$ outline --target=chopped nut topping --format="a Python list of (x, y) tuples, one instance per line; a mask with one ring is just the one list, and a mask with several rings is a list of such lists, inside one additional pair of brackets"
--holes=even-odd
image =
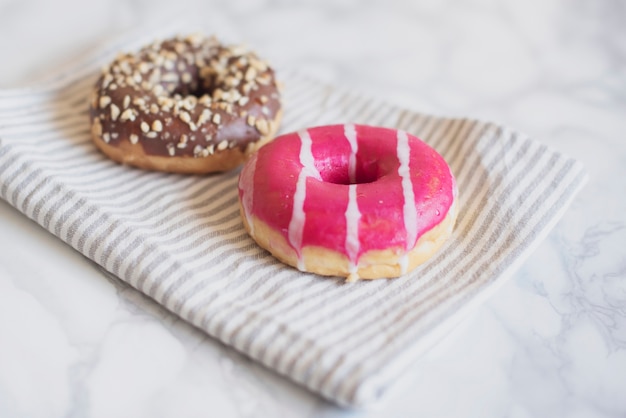
[(227, 140), (223, 140), (217, 145), (217, 149), (220, 151), (225, 150), (228, 146), (228, 142)]
[(213, 116), (212, 121), (214, 124), (219, 125), (221, 122), (221, 115), (219, 113), (215, 113)]
[(259, 132), (263, 135), (267, 135), (269, 132), (269, 127), (266, 119), (257, 119), (255, 126)]
[(174, 48), (177, 53), (182, 55), (185, 52), (186, 48), (184, 44), (182, 43), (176, 43), (174, 46)]
[(132, 103), (137, 106), (143, 107), (146, 104), (144, 99), (139, 97), (137, 97), (133, 99)]
[(187, 123), (191, 122), (191, 118), (189, 113), (185, 111), (181, 111), (179, 115), (179, 117), (183, 122)]
[(116, 121), (120, 114), (120, 110), (119, 107), (114, 104), (111, 104), (110, 107), (112, 121)]
[(198, 100), (195, 96), (189, 96), (186, 97), (183, 101), (183, 107), (188, 110), (191, 111), (196, 107)]
[(212, 100), (210, 96), (205, 94), (198, 100), (199, 103), (203, 105), (208, 106), (211, 104)]
[(250, 114), (247, 118), (247, 124), (251, 126), (255, 126), (256, 120), (255, 116), (251, 115)]
[(157, 84), (162, 78), (162, 73), (160, 68), (155, 68), (150, 75), (148, 81), (152, 84)]
[(110, 103), (111, 103), (111, 98), (108, 96), (101, 96), (99, 100), (99, 106), (102, 110), (103, 109)]
[(269, 73), (265, 73), (255, 79), (258, 84), (265, 85), (269, 85), (271, 81), (271, 76)]
[(130, 104), (131, 99), (129, 95), (127, 95), (124, 97), (123, 104), (123, 108), (126, 109), (127, 109)]
[(151, 131), (147, 133), (146, 136), (147, 137), (151, 139), (153, 139), (157, 138), (158, 135), (157, 132)]
[(143, 121), (142, 121), (140, 125), (142, 132), (147, 133), (150, 131), (150, 127), (147, 122)]
[(102, 138), (105, 143), (109, 143), (110, 141), (110, 134), (108, 133), (104, 133), (103, 135), (102, 133)]
[(141, 62), (138, 67), (140, 73), (142, 74), (146, 74), (151, 68), (150, 64), (149, 64), (146, 62)]
[(113, 80), (113, 76), (111, 74), (107, 73), (104, 77), (103, 79), (102, 86), (105, 90)]
[(163, 75), (162, 81), (167, 82), (173, 82), (175, 83), (179, 81), (179, 77), (177, 73), (171, 72), (172, 73), (167, 73), (164, 77)]
[(262, 72), (266, 71), (268, 69), (268, 65), (263, 61), (258, 59), (252, 59), (250, 63), (257, 71)]
[(130, 75), (132, 72), (128, 61), (122, 59), (120, 63), (119, 64), (119, 68), (123, 74), (128, 75)]
[(161, 121), (159, 120), (155, 120), (152, 124), (152, 130), (156, 132), (160, 132), (163, 130), (163, 126)]
[(189, 42), (192, 46), (196, 47), (200, 45), (200, 44), (204, 38), (202, 34), (198, 33), (194, 33), (189, 35), (185, 38), (185, 41)]
[(173, 106), (174, 102), (171, 98), (163, 96), (161, 96), (157, 98), (157, 103), (162, 106), (165, 105), (170, 107)]
[(232, 106), (231, 104), (224, 101), (222, 101), (217, 103), (217, 107), (229, 113), (232, 111)]
[(131, 134), (129, 138), (131, 144), (137, 144), (139, 139), (139, 137), (135, 134)]
[(164, 62), (164, 68), (169, 71), (170, 71), (174, 70), (175, 66), (175, 61), (171, 59), (166, 59)]
[(225, 83), (231, 87), (235, 87), (239, 85), (241, 80), (239, 78), (232, 76), (227, 76), (225, 80)]
[(132, 109), (126, 109), (121, 115), (119, 120), (123, 122), (129, 120), (131, 121), (134, 121), (136, 116), (135, 113), (136, 112)]
[(201, 125), (210, 120), (211, 116), (211, 111), (208, 109), (204, 109), (200, 115), (197, 122), (197, 125)]
[(154, 86), (152, 90), (154, 94), (158, 96), (163, 94), (164, 92), (163, 86), (162, 86), (159, 84), (158, 84)]
[(244, 78), (245, 80), (249, 82), (253, 80), (257, 77), (257, 72), (255, 68), (251, 67), (249, 67), (246, 72)]

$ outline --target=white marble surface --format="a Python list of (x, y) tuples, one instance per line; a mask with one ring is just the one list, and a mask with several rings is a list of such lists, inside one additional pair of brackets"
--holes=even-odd
[(297, 2), (261, 0), (215, 1), (114, 0), (90, 1), (0, 0), (0, 88), (15, 87), (45, 76), (48, 68), (63, 63), (110, 35), (174, 18), (194, 16), (199, 27), (229, 40), (247, 42), (278, 65), (296, 65), (318, 78), (353, 88), (420, 111), (478, 117), (508, 124), (586, 163), (591, 179), (552, 233), (509, 282), (409, 371), (405, 388), (376, 411), (343, 411), (255, 364), (185, 324), (121, 282), (105, 277), (95, 265), (0, 201), (0, 417), (341, 417), (345, 416), (506, 417), (626, 417), (626, 113), (626, 3), (613, 0), (325, 1)]

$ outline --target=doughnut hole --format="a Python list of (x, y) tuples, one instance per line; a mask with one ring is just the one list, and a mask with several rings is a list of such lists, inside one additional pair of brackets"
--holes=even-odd
[(357, 158), (355, 165), (355, 172), (354, 179), (350, 179), (350, 167), (349, 156), (343, 155), (335, 155), (316, 161), (316, 167), (320, 173), (321, 177), (324, 182), (341, 185), (360, 184), (372, 183), (380, 178), (380, 171), (377, 162), (366, 162)]
[(178, 60), (175, 65), (180, 75), (176, 81), (164, 81), (161, 83), (164, 88), (163, 94), (171, 97), (180, 96), (184, 98), (192, 96), (198, 99), (206, 95), (214, 97), (215, 90), (219, 87), (217, 81), (216, 75), (212, 73), (208, 67), (199, 67), (195, 64), (189, 65), (183, 60)]
[[(158, 68), (161, 80), (160, 84), (163, 88), (161, 95), (172, 97), (180, 96), (186, 98), (192, 96), (198, 99), (204, 96), (209, 96), (215, 101), (221, 101), (222, 93), (236, 87), (228, 83), (228, 79), (236, 79), (237, 73), (242, 67), (237, 65), (238, 60), (242, 60), (247, 64), (247, 57), (239, 56), (233, 56), (218, 64), (213, 57), (216, 53), (215, 46), (204, 51), (195, 50), (196, 60), (192, 62), (188, 60), (186, 55), (182, 55), (176, 51), (176, 43), (172, 41), (167, 41), (162, 44), (162, 49), (170, 53), (174, 57), (173, 64), (169, 69), (162, 66)], [(174, 79), (167, 80), (167, 74)]]

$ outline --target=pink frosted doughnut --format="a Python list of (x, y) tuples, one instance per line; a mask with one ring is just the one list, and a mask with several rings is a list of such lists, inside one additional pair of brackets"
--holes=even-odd
[(317, 127), (281, 136), (262, 148), (245, 164), (239, 179), (239, 202), (245, 228), (254, 240), (280, 260), (301, 270), (323, 275), (347, 277), (349, 281), (400, 276), (411, 270), (434, 254), (451, 234), (456, 216), (456, 183), (448, 165), (436, 151), (416, 137), (403, 131), (379, 127), (347, 124)]

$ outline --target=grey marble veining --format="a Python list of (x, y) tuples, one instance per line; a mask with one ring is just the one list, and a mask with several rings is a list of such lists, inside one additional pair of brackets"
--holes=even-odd
[(277, 1), (265, 0), (152, 2), (137, 0), (93, 1), (0, 0), (0, 88), (28, 84), (112, 35), (143, 25), (154, 25), (181, 18), (193, 20), (192, 28), (216, 33), (224, 39), (251, 44), (278, 66), (298, 67), (312, 76), (420, 111), (446, 115), (475, 117), (505, 123), (585, 163), (591, 179), (547, 238), (506, 284), (413, 367), (395, 395), (378, 410), (361, 412), (340, 410), (254, 363), (184, 323), (126, 285), (108, 277), (80, 255), (0, 201), (0, 417), (204, 417), (258, 417), (429, 416), (454, 417), (626, 417), (626, 185), (626, 4), (618, 1), (558, 0), (518, 2), (489, 0), (407, 1)]

